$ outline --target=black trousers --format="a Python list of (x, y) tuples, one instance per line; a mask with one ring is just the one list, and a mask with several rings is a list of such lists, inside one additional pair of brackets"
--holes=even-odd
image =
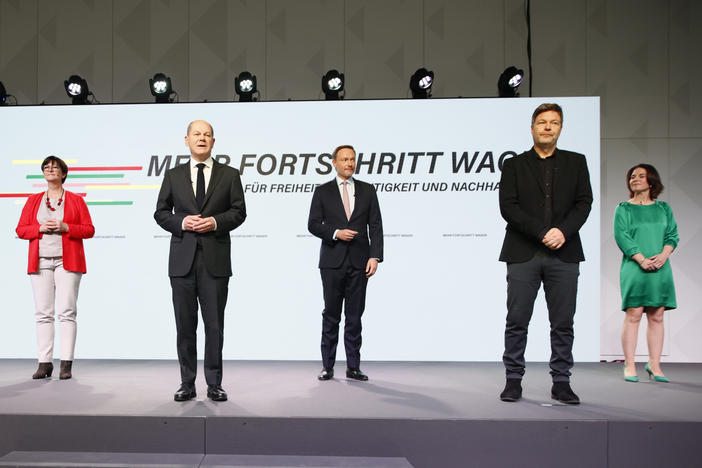
[(224, 332), (224, 312), (228, 294), (229, 277), (213, 277), (207, 270), (201, 250), (198, 248), (190, 271), (185, 277), (170, 277), (177, 332), (177, 349), (182, 383), (194, 386), (197, 370), (197, 339), (196, 334), (198, 323), (198, 301), (204, 325), (205, 339), (204, 372), (207, 385), (219, 385), (222, 381), (222, 355)]
[(344, 343), (347, 361), (347, 367), (357, 369), (360, 365), (360, 350), (362, 342), (362, 332), (361, 317), (365, 307), (366, 289), (368, 280), (365, 275), (365, 270), (354, 268), (347, 255), (341, 267), (336, 269), (324, 268), (320, 269), (323, 287), (324, 303), (324, 310), (322, 316), (322, 328), (321, 351), (323, 366), (328, 369), (333, 368), (336, 360), (336, 350), (338, 342), (339, 328), (343, 306), (345, 318), (344, 331)]
[(572, 349), (574, 336), (573, 329), (573, 322), (576, 306), (577, 284), (579, 273), (579, 263), (569, 263), (561, 261), (555, 254), (540, 250), (531, 260), (521, 263), (507, 263), (507, 315), (505, 333), (505, 350), (503, 356), (507, 379), (521, 379), (525, 371), (524, 353), (526, 348), (528, 327), (532, 316), (534, 302), (541, 284), (543, 283), (550, 324), (550, 339), (551, 345), (550, 372), (553, 381), (569, 382), (573, 363)]

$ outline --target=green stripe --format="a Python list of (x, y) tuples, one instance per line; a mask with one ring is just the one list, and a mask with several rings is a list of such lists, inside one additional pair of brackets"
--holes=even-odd
[(134, 201), (88, 201), (87, 200), (86, 205), (133, 205)]
[[(81, 178), (85, 179), (90, 178), (124, 178), (125, 174), (69, 174), (66, 178)], [(42, 175), (27, 175), (26, 178), (29, 179), (41, 179), (45, 177)]]

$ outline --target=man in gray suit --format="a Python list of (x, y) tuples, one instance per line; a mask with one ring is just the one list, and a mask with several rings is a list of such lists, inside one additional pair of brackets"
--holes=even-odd
[(214, 401), (227, 401), (227, 395), (222, 386), (222, 360), (224, 313), (228, 292), (229, 277), (232, 276), (230, 232), (244, 222), (246, 213), (243, 189), (238, 170), (213, 160), (211, 153), (215, 140), (212, 126), (207, 122), (199, 120), (189, 124), (185, 141), (191, 152), (190, 162), (167, 170), (159, 193), (154, 217), (157, 223), (171, 234), (168, 273), (170, 277), (177, 332), (177, 348), (182, 382), (174, 397), (174, 401), (186, 401), (196, 397), (195, 382), (197, 369), (196, 336), (199, 303), (205, 330), (204, 372), (208, 387), (207, 396)]

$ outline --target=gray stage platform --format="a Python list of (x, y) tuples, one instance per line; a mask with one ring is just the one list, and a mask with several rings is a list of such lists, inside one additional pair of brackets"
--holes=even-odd
[[(181, 454), (199, 461), (195, 466), (406, 466), (418, 468), (515, 466), (624, 467), (702, 466), (698, 448), (702, 439), (702, 364), (666, 364), (664, 368), (672, 384), (649, 383), (640, 365), (640, 384), (624, 383), (620, 365), (600, 363), (576, 364), (572, 384), (584, 403), (579, 406), (565, 406), (550, 400), (550, 380), (546, 363), (530, 363), (524, 382), (524, 399), (517, 403), (503, 403), (497, 398), (505, 380), (501, 363), (405, 363), (369, 362), (363, 366), (371, 381), (363, 383), (343, 379), (343, 362), (336, 369), (341, 376), (330, 382), (317, 382), (318, 362), (226, 362), (223, 385), (231, 400), (218, 404), (205, 399), (205, 385), (200, 372), (197, 401), (176, 404), (171, 398), (179, 383), (178, 364), (172, 361), (76, 361), (73, 380), (30, 380), (36, 364), (29, 360), (0, 360), (0, 451), (6, 466), (23, 452), (34, 452), (37, 466), (85, 466), (89, 465), (38, 465), (42, 452), (73, 452), (75, 457), (110, 453), (146, 457), (161, 454)], [(260, 464), (240, 465), (233, 456), (255, 456)], [(210, 465), (207, 457), (221, 456), (224, 464)], [(96, 462), (92, 466), (133, 466)], [(353, 465), (375, 459), (377, 465)], [(345, 458), (345, 465), (327, 464)]]

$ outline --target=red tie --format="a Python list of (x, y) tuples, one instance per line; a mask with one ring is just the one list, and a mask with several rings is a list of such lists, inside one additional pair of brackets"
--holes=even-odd
[(342, 182), (343, 186), (343, 206), (346, 214), (347, 220), (350, 220), (351, 214), (349, 197), (347, 187), (348, 181), (344, 181)]

